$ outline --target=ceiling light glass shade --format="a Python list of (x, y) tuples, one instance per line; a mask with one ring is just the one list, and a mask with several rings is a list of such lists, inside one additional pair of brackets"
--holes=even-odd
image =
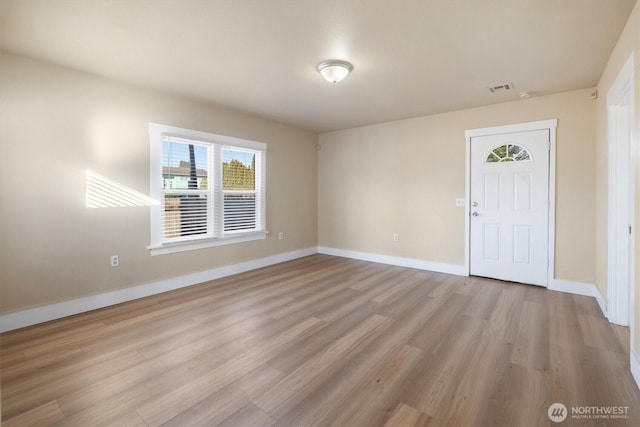
[(327, 60), (329, 61), (324, 61), (318, 64), (317, 68), (320, 73), (327, 81), (335, 83), (340, 81), (344, 79), (353, 68), (353, 67), (349, 62), (340, 60)]

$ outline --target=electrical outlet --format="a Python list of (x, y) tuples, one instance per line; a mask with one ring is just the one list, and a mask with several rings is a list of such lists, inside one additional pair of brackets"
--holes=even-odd
[(111, 267), (118, 267), (119, 265), (119, 256), (117, 255), (113, 255), (110, 257), (110, 261)]
[(283, 240), (284, 238), (284, 234), (283, 232), (279, 232), (278, 236), (279, 240)]
[(464, 207), (465, 205), (465, 199), (463, 198), (456, 198), (455, 205), (457, 207)]
[(393, 241), (396, 242), (399, 240), (399, 235), (396, 233), (394, 233), (393, 236)]

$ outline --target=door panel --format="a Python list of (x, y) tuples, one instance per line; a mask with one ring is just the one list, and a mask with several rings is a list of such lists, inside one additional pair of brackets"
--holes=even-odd
[(531, 211), (531, 199), (532, 175), (528, 172), (523, 173), (518, 173), (514, 174), (514, 211)]
[(484, 253), (483, 260), (499, 260), (500, 244), (500, 224), (488, 224), (484, 223)]
[(543, 286), (547, 285), (548, 250), (549, 168), (549, 130), (539, 130), (526, 132), (476, 137), (471, 138), (471, 204), (470, 237), (470, 274), (475, 275)]
[(489, 210), (498, 211), (500, 208), (500, 200), (501, 190), (500, 179), (500, 175), (496, 173), (485, 174), (485, 186), (484, 190), (485, 210)]
[(514, 263), (522, 263), (529, 264), (531, 260), (530, 256), (531, 250), (530, 227), (525, 225), (515, 225), (513, 233), (514, 238), (513, 253), (513, 257)]

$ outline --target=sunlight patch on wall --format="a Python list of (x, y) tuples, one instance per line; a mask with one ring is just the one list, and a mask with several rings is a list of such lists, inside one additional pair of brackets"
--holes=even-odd
[(102, 208), (119, 207), (146, 206), (157, 205), (158, 202), (144, 194), (109, 179), (87, 169), (86, 174), (86, 185), (85, 204), (87, 208)]

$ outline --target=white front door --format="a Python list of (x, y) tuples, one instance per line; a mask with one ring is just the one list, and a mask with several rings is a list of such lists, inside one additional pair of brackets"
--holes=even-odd
[(548, 253), (549, 165), (549, 129), (495, 135), (472, 137), (470, 144), (471, 156), (470, 205), (470, 274), (474, 275), (543, 286), (547, 286)]

